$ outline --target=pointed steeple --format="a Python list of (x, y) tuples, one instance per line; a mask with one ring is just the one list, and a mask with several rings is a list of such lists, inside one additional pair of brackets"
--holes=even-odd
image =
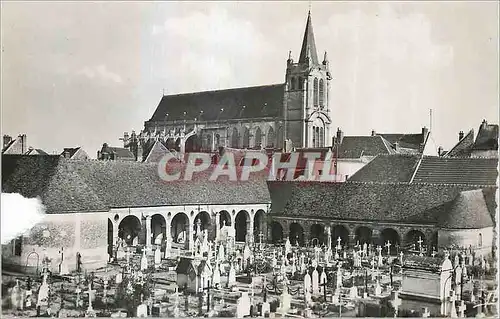
[(319, 64), (318, 59), (314, 36), (310, 11), (309, 10), (306, 26), (303, 40), (299, 59), (299, 63), (307, 63), (308, 59), (311, 59), (312, 64)]

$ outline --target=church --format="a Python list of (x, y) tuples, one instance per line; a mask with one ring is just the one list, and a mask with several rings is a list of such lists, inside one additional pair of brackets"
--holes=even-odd
[(327, 53), (325, 52), (322, 60), (319, 59), (314, 36), (311, 14), (309, 12), (299, 57), (296, 62), (292, 57), (291, 52), (286, 62), (285, 83), (268, 85), (163, 96), (150, 119), (145, 122), (143, 131), (138, 134), (134, 132), (130, 135), (126, 132), (123, 137), (125, 148), (129, 148), (141, 162), (144, 155), (158, 139), (169, 149), (182, 153), (195, 151), (212, 152), (217, 151), (220, 147), (244, 149), (282, 148), (285, 140), (290, 140), (295, 148), (317, 148), (329, 145), (333, 134), (331, 117), (333, 109), (329, 102), (329, 94), (332, 77), (330, 73)]

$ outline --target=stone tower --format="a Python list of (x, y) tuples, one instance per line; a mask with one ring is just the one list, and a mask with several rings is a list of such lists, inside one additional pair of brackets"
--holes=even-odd
[(290, 52), (287, 64), (285, 83), (284, 109), (283, 118), (285, 123), (284, 138), (291, 139), (294, 147), (323, 147), (329, 145), (331, 128), (330, 110), (329, 99), (329, 92), (331, 76), (329, 70), (329, 65), (326, 52), (325, 52), (323, 61), (319, 63), (315, 42), (310, 11), (309, 12), (298, 63), (294, 63)]

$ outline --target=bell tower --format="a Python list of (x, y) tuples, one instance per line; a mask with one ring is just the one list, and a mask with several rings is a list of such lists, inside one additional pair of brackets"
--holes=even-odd
[(322, 62), (320, 63), (318, 58), (312, 24), (311, 15), (309, 11), (308, 15), (298, 63), (293, 61), (291, 51), (289, 52), (285, 80), (284, 113), (283, 112), (284, 124), (284, 138), (292, 140), (293, 146), (310, 148), (327, 146), (330, 140), (330, 128), (331, 124), (329, 98), (329, 92), (331, 77), (329, 70), (329, 64), (326, 51)]

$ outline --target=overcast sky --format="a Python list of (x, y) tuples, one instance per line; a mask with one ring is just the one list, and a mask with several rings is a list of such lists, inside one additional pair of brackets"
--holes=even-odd
[[(166, 94), (279, 83), (283, 82), (289, 49), (297, 61), (307, 16), (308, 2), (183, 3), (85, 2), (81, 3), (57, 2), (2, 2), (1, 18), (2, 46), (2, 132), (9, 135), (28, 134), (28, 144), (51, 153), (66, 147), (83, 146), (92, 158), (104, 142), (118, 147), (124, 131), (141, 130), (156, 108), (164, 90)], [(420, 132), (422, 126), (429, 126), (429, 109), (433, 110), (433, 135), (436, 143), (448, 149), (457, 141), (459, 131), (477, 130), (482, 118), (498, 124), (499, 93), (498, 88), (498, 2), (421, 2), (412, 3), (312, 2), (312, 19), (319, 56), (328, 51), (332, 75), (331, 98), (334, 128), (339, 127), (348, 135), (367, 135), (374, 129), (379, 132)]]

